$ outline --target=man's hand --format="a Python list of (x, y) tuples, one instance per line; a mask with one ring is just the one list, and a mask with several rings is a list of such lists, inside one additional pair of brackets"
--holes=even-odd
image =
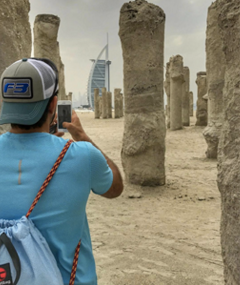
[(50, 126), (50, 128), (54, 126), (55, 127), (56, 125), (56, 131), (53, 133), (52, 134), (56, 136), (61, 137), (64, 135), (64, 132), (58, 132), (57, 125), (57, 113), (55, 113), (55, 116)]
[(87, 136), (76, 113), (73, 109), (72, 114), (72, 116), (71, 123), (65, 122), (63, 123), (63, 127), (67, 129), (71, 135), (74, 140), (77, 141), (84, 141), (91, 142), (90, 138)]

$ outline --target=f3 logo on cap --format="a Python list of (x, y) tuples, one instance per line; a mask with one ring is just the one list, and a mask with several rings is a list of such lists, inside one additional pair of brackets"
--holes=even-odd
[(4, 78), (3, 83), (3, 98), (8, 99), (30, 99), (33, 97), (32, 94), (32, 84), (31, 78), (22, 78), (24, 79), (16, 78)]

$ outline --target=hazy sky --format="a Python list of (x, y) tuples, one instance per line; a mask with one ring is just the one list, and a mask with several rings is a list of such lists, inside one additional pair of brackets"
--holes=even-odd
[[(62, 60), (65, 66), (65, 81), (67, 93), (71, 91), (76, 94), (86, 92), (88, 79), (92, 63), (89, 59), (96, 58), (106, 43), (106, 34), (109, 33), (110, 55), (109, 57), (112, 62), (111, 67), (111, 90), (123, 87), (123, 65), (121, 45), (118, 35), (120, 10), (123, 4), (129, 1), (121, 0), (30, 0), (31, 5), (30, 20), (33, 29), (34, 18), (38, 14), (51, 14), (58, 15), (61, 21), (58, 38)], [(184, 60), (184, 66), (190, 67), (190, 78), (191, 76), (190, 88), (194, 93), (195, 99), (197, 90), (195, 82), (196, 78), (196, 73), (200, 71), (205, 71), (205, 42), (207, 11), (213, 0), (151, 0), (150, 2), (161, 7), (164, 11), (166, 15), (165, 34), (165, 48), (164, 63), (168, 62), (171, 56), (179, 54), (183, 56)]]

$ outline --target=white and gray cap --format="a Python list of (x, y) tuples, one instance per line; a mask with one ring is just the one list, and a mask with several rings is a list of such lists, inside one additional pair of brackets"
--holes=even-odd
[(2, 107), (0, 117), (0, 124), (5, 124), (9, 123), (27, 125), (32, 125), (38, 122), (42, 116), (46, 108), (50, 98), (58, 91), (58, 73), (54, 64), (49, 59), (38, 59), (30, 58), (28, 59), (24, 59), (17, 61), (8, 67), (3, 73), (1, 77), (1, 85)]

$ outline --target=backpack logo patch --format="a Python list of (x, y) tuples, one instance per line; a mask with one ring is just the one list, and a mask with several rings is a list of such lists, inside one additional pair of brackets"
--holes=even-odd
[(10, 264), (8, 263), (6, 264), (0, 265), (0, 285), (13, 285), (12, 280), (12, 278), (10, 268)]

